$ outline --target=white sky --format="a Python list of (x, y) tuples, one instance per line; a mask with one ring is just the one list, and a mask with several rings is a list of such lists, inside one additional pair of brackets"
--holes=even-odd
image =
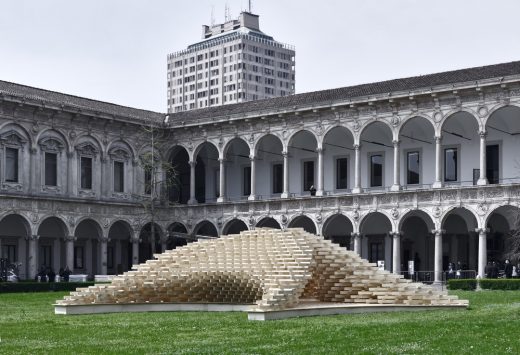
[[(278, 40), (296, 46), (296, 89), (298, 93), (482, 65), (520, 60), (520, 0), (324, 0), (320, 1), (298, 0), (255, 0), (252, 12), (259, 14), (261, 30)], [(225, 3), (229, 4), (233, 18), (248, 5), (246, 0), (74, 0), (0, 0), (0, 79), (115, 103), (162, 112), (166, 112), (166, 55), (201, 39), (201, 25), (210, 23), (212, 5), (217, 24), (223, 22)]]

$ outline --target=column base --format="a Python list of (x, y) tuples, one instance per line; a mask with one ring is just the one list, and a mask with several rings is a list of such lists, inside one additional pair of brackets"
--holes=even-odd
[(194, 205), (198, 203), (199, 202), (195, 199), (191, 199), (187, 201), (188, 205)]
[(352, 191), (353, 194), (357, 194), (362, 193), (362, 188), (358, 187), (354, 187), (352, 190)]
[(285, 198), (283, 199), (289, 198), (289, 194), (288, 192), (284, 192), (281, 194), (281, 198)]
[(252, 201), (256, 200), (256, 195), (250, 195), (249, 197), (248, 195), (248, 200), (251, 201)]
[(486, 185), (488, 184), (488, 180), (486, 179), (481, 179), (479, 178), (477, 182), (477, 185), (481, 186)]
[(224, 197), (218, 197), (217, 199), (217, 203), (221, 203), (226, 202), (226, 198)]
[(432, 188), (441, 188), (443, 187), (443, 183), (439, 181), (437, 181), (432, 184)]
[(316, 192), (316, 196), (324, 196), (324, 191), (322, 190), (317, 190)]
[(400, 191), (402, 189), (401, 185), (392, 185), (390, 189), (390, 191)]

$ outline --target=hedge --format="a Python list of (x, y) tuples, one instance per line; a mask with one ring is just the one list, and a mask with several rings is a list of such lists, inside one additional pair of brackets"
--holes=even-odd
[(520, 290), (520, 279), (482, 279), (479, 281), (481, 289), (496, 290)]
[(50, 283), (46, 282), (4, 282), (0, 284), (0, 293), (32, 292), (64, 291), (73, 291), (80, 287), (87, 287), (95, 284), (93, 282), (60, 282), (58, 283), (54, 282)]
[(475, 290), (477, 285), (477, 280), (475, 279), (449, 279), (448, 282), (448, 289), (453, 290)]

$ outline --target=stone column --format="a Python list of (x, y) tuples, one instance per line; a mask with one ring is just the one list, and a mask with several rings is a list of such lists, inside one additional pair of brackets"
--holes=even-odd
[(99, 270), (101, 275), (107, 275), (107, 245), (110, 239), (106, 237), (102, 237), (97, 240), (99, 240), (100, 248), (100, 270)]
[(477, 185), (486, 185), (488, 184), (486, 166), (486, 138), (487, 134), (484, 130), (479, 132), (480, 140), (480, 174), (479, 178), (477, 182)]
[(354, 240), (354, 252), (356, 252), (360, 257), (361, 255), (361, 242), (360, 233), (354, 232), (350, 234), (352, 235), (351, 236)]
[(361, 185), (361, 175), (360, 154), (360, 150), (361, 146), (358, 144), (354, 144), (355, 154), (355, 161), (354, 178), (354, 187), (352, 191), (352, 193), (360, 193), (362, 192)]
[(166, 235), (162, 237), (161, 238), (161, 253), (164, 253), (167, 249), (167, 243), (169, 236), (170, 235)]
[(219, 184), (220, 188), (220, 192), (219, 196), (217, 200), (220, 203), (225, 202), (226, 198), (226, 184), (225, 163), (225, 159), (221, 158), (219, 158), (220, 169), (219, 172), (220, 180)]
[(288, 151), (284, 151), (282, 152), (283, 158), (283, 193), (281, 194), (281, 198), (288, 198), (289, 196), (289, 174)]
[(443, 280), (442, 273), (443, 273), (442, 262), (443, 253), (442, 246), (443, 240), (442, 236), (445, 230), (432, 230), (435, 239), (434, 262), (434, 284), (438, 284), (442, 283), (442, 278)]
[(256, 198), (256, 166), (255, 157), (254, 155), (250, 155), (250, 165), (251, 169), (250, 174), (251, 172), (250, 181), (250, 195), (247, 200), (255, 200)]
[(137, 265), (139, 262), (139, 243), (140, 241), (138, 236), (133, 236), (130, 241), (131, 241), (132, 245), (132, 265)]
[(400, 274), (401, 272), (401, 237), (399, 232), (392, 232), (391, 234), (393, 238), (393, 247), (392, 266), (392, 270), (394, 274)]
[(401, 190), (400, 179), (400, 153), (399, 144), (400, 144), (399, 140), (394, 140), (393, 143), (394, 150), (393, 173), (393, 184), (391, 188), (391, 191), (397, 191)]
[(323, 196), (324, 194), (324, 177), (323, 156), (323, 148), (319, 147), (318, 149), (317, 147), (318, 159), (318, 174), (317, 187), (316, 196)]
[(432, 183), (432, 188), (439, 188), (443, 187), (442, 176), (442, 145), (441, 147), (442, 137), (440, 136), (436, 136), (434, 137), (435, 141), (435, 180), (433, 184)]
[(64, 237), (66, 256), (66, 265), (73, 274), (74, 272), (74, 242), (78, 239), (73, 235), (72, 235)]
[(485, 276), (485, 269), (487, 262), (487, 232), (490, 231), (486, 228), (477, 228), (475, 231), (477, 232), (479, 236), (478, 249), (478, 274), (480, 278), (484, 278)]
[(197, 203), (195, 189), (196, 188), (195, 184), (195, 173), (196, 161), (191, 161), (189, 162), (190, 168), (190, 198), (188, 202), (188, 204), (195, 204)]
[(29, 250), (28, 265), (28, 277), (31, 281), (35, 279), (38, 272), (38, 240), (40, 236), (38, 235), (32, 235), (25, 238), (29, 241), (28, 252)]

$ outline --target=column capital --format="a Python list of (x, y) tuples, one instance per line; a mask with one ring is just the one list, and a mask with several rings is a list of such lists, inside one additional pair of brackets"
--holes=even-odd
[(477, 233), (480, 235), (487, 234), (489, 232), (489, 228), (476, 228), (475, 231)]
[(282, 151), (282, 154), (283, 158), (287, 158), (288, 156), (288, 151)]
[(64, 236), (63, 239), (64, 242), (73, 242), (77, 240), (77, 237), (73, 236), (75, 235), (70, 235), (68, 236)]
[(354, 144), (353, 147), (355, 150), (359, 150), (361, 148), (361, 144)]
[(219, 163), (222, 164), (226, 161), (225, 158), (218, 158)]
[(250, 161), (255, 161), (256, 160), (256, 156), (254, 154), (250, 154), (249, 157)]
[(478, 134), (480, 135), (478, 136), (482, 139), (485, 139), (487, 135), (487, 132), (484, 130), (480, 130)]
[(25, 237), (26, 240), (31, 241), (35, 241), (39, 240), (40, 236), (38, 235), (29, 235)]
[(444, 235), (445, 231), (446, 230), (440, 229), (436, 229), (438, 230), (433, 229), (432, 231), (431, 229), (431, 233), (435, 235), (435, 236), (440, 235), (441, 237), (443, 233)]
[(98, 237), (98, 240), (99, 242), (104, 244), (109, 242), (110, 240), (110, 238), (103, 236), (102, 237)]
[(401, 236), (401, 232), (397, 231), (392, 231), (388, 233), (389, 236), (395, 238), (400, 238)]
[(443, 136), (442, 138), (442, 135), (438, 136), (434, 136), (435, 143), (439, 143), (440, 144), (442, 140)]
[(351, 237), (356, 238), (362, 237), (360, 236), (362, 235), (358, 232), (351, 232)]
[(130, 242), (134, 244), (136, 243), (140, 243), (141, 242), (141, 238), (140, 240), (139, 236), (133, 236), (130, 238)]
[(317, 153), (319, 154), (323, 152), (323, 148), (321, 147), (317, 147), (316, 150)]
[(189, 163), (190, 167), (195, 167), (197, 163), (196, 161), (190, 160)]
[(395, 139), (393, 140), (392, 141), (392, 145), (393, 143), (394, 147), (398, 147), (400, 143), (400, 140), (396, 139)]

